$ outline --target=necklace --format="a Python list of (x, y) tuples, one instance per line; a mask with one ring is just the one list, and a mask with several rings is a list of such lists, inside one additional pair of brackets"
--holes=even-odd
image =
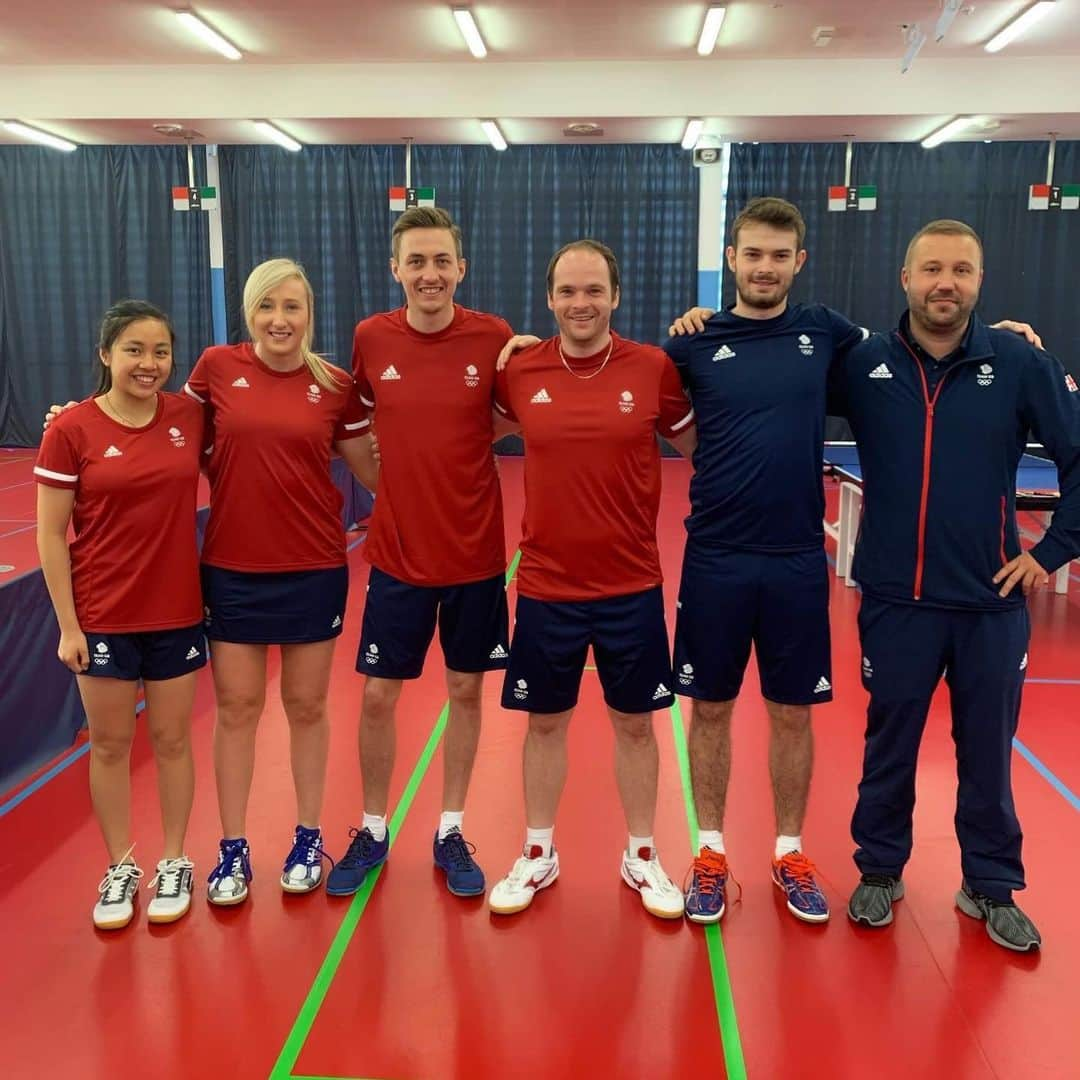
[(600, 363), (596, 370), (587, 375), (583, 375), (576, 373), (568, 362), (563, 352), (560, 338), (558, 346), (558, 351), (563, 364), (567, 371), (574, 377), (581, 380), (587, 380), (596, 377), (605, 367), (609, 360), (612, 353), (614, 342), (614, 337), (609, 338), (609, 345), (603, 360)]
[[(110, 399), (108, 391), (106, 394), (102, 395), (101, 399), (117, 419), (127, 426), (134, 428), (142, 427), (150, 421), (138, 422), (133, 420), (122, 413)], [(156, 394), (155, 396), (155, 414), (156, 412)]]

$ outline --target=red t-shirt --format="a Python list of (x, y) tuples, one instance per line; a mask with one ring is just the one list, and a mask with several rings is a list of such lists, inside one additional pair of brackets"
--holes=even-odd
[(342, 393), (331, 392), (315, 382), (306, 366), (290, 372), (277, 372), (259, 360), (250, 342), (232, 346), (212, 346), (204, 351), (185, 385), (185, 392), (209, 407), (214, 434), (208, 469), (211, 491), (211, 506), (202, 555), (204, 564), (246, 572), (281, 572), (333, 568), (345, 563), (345, 539), (341, 518), (342, 496), (329, 477), (332, 444), (368, 433), (368, 414), (344, 372), (340, 372)]
[(204, 421), (203, 408), (180, 394), (159, 393), (156, 417), (144, 428), (130, 429), (107, 415), (91, 397), (57, 417), (43, 436), (34, 472), (38, 484), (74, 490), (73, 539), (69, 544), (74, 601), (79, 624), (85, 631), (127, 633), (187, 627), (202, 621), (195, 520)]
[(560, 358), (558, 336), (517, 353), (496, 382), (496, 406), (521, 424), (525, 448), (525, 508), (518, 580), (518, 593), (539, 600), (588, 600), (640, 592), (663, 582), (655, 536), (661, 486), (661, 457), (656, 435), (673, 436), (693, 424), (693, 413), (673, 363), (660, 348), (632, 342), (612, 334), (613, 348), (606, 366), (597, 370), (608, 348), (588, 358)]
[(374, 423), (381, 455), (380, 476), (364, 555), (374, 565), (397, 579), (423, 586), (461, 584), (486, 579), (505, 571), (505, 552), (501, 494), (492, 446), (493, 428), (492, 408), (496, 358), (512, 331), (501, 318), (455, 306), (454, 321), (444, 330), (426, 335), (409, 327), (404, 308), (370, 317), (355, 327), (352, 370), (363, 402), (374, 410)]

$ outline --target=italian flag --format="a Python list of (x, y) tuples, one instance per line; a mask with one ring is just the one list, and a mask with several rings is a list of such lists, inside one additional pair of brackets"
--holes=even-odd
[(434, 187), (418, 188), (407, 188), (403, 186), (389, 188), (389, 208), (391, 212), (402, 212), (411, 206), (430, 207), (435, 207), (435, 191)]
[[(217, 209), (217, 200), (216, 187), (204, 187), (192, 190), (198, 191), (200, 198), (200, 205), (203, 210)], [(172, 187), (173, 209), (185, 211), (190, 209), (189, 189), (185, 187)]]

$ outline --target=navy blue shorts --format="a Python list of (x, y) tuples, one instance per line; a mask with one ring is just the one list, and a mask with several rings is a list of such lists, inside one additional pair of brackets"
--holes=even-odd
[(459, 585), (423, 586), (406, 583), (372, 566), (369, 579), (356, 670), (362, 674), (398, 680), (419, 678), (437, 624), (447, 669), (473, 674), (507, 667), (508, 617), (505, 576), (501, 574), (479, 581)]
[(503, 708), (540, 713), (559, 713), (573, 708), (577, 703), (580, 683), (590, 644), (608, 707), (627, 714), (641, 714), (674, 704), (662, 589), (657, 587), (642, 592), (588, 601), (542, 601), (518, 595), (509, 664), (502, 693)]
[(808, 705), (832, 700), (828, 570), (824, 550), (784, 554), (768, 554), (703, 547), (687, 543), (679, 595), (674, 654), (675, 688), (679, 694), (706, 701), (727, 701), (737, 697), (753, 644), (756, 653), (762, 695), (779, 704)]
[(346, 566), (308, 571), (280, 572), (242, 572), (202, 564), (201, 572), (206, 632), (211, 641), (272, 645), (308, 643), (335, 638), (341, 634), (348, 591), (348, 570)]
[(153, 681), (172, 679), (197, 671), (207, 663), (207, 648), (203, 624), (199, 623), (186, 628), (128, 633), (102, 633), (85, 631), (91, 661), (84, 675), (134, 681), (139, 679)]

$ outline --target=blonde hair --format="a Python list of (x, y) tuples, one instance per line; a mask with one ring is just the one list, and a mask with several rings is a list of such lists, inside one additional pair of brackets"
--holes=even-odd
[(243, 294), (243, 307), (248, 333), (254, 338), (252, 327), (253, 319), (263, 301), (269, 293), (286, 281), (292, 278), (298, 279), (304, 287), (308, 305), (308, 324), (301, 341), (301, 356), (313, 379), (323, 388), (333, 392), (342, 392), (347, 384), (347, 375), (312, 350), (314, 326), (314, 297), (311, 285), (301, 265), (293, 260), (285, 258), (276, 258), (261, 263), (252, 270), (245, 283)]

